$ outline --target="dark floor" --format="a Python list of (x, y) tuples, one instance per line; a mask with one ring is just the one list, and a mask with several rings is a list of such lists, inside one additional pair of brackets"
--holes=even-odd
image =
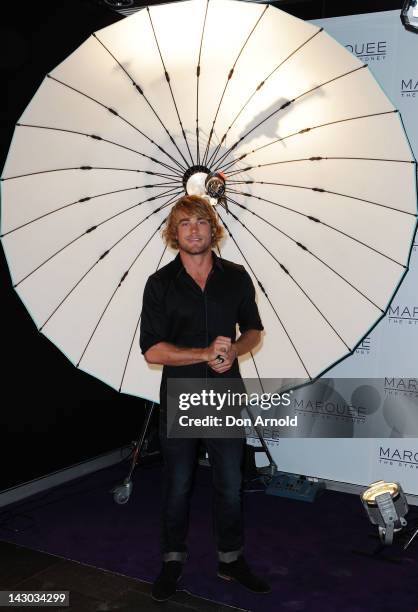
[(62, 609), (84, 612), (117, 610), (121, 612), (151, 612), (155, 611), (174, 612), (190, 611), (205, 612), (232, 612), (243, 609), (228, 606), (191, 595), (185, 591), (179, 591), (173, 599), (162, 604), (153, 601), (151, 597), (151, 584), (114, 573), (102, 570), (57, 556), (40, 552), (24, 547), (2, 541), (0, 541), (0, 590), (27, 591), (70, 591), (70, 606)]
[[(128, 611), (217, 610), (243, 610), (257, 612), (415, 612), (418, 608), (418, 540), (404, 552), (400, 540), (379, 555), (359, 554), (372, 552), (378, 543), (377, 530), (370, 523), (358, 496), (326, 490), (313, 504), (265, 494), (264, 489), (253, 485), (244, 491), (245, 539), (245, 555), (252, 569), (271, 584), (271, 593), (264, 595), (252, 593), (237, 584), (220, 580), (217, 576), (217, 557), (212, 518), (213, 492), (211, 470), (203, 465), (198, 468), (191, 506), (191, 518), (188, 539), (188, 558), (176, 598), (168, 603), (155, 604), (150, 597), (150, 585), (161, 568), (160, 537), (161, 486), (162, 474), (161, 465), (139, 466), (134, 475), (133, 491), (128, 504), (115, 504), (113, 490), (127, 475), (126, 461), (0, 509), (0, 590), (15, 588), (71, 591), (71, 609), (77, 612), (116, 610)], [(418, 509), (412, 506), (407, 516), (409, 530), (418, 526)]]

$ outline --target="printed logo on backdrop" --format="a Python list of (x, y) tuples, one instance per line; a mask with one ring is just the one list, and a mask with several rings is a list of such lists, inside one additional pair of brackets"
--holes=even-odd
[(418, 306), (410, 304), (396, 304), (389, 306), (387, 317), (389, 324), (396, 325), (418, 325)]
[(401, 80), (401, 84), (400, 93), (403, 98), (414, 98), (418, 99), (418, 78), (406, 78)]
[(367, 411), (363, 405), (355, 405), (352, 401), (348, 401), (341, 395), (331, 387), (327, 388), (324, 385), (321, 390), (319, 387), (318, 392), (312, 393), (306, 398), (296, 396), (294, 399), (294, 411), (304, 417), (314, 417), (321, 420), (329, 421), (333, 420), (339, 422), (361, 423), (365, 421)]
[(368, 336), (364, 338), (355, 351), (356, 355), (363, 355), (368, 356), (371, 352), (372, 345), (371, 342), (371, 338), (372, 337)]
[[(397, 438), (399, 437), (410, 438), (412, 445), (412, 438), (418, 438), (418, 378), (408, 378), (384, 377), (384, 399), (382, 409), (382, 414), (388, 430), (387, 434), (383, 437), (390, 438)], [(413, 441), (417, 445), (417, 439)]]
[(378, 463), (380, 464), (394, 466), (403, 470), (408, 469), (418, 469), (418, 449), (400, 449), (395, 446), (380, 446), (379, 450)]
[(418, 378), (405, 378), (385, 377), (384, 382), (384, 388), (386, 397), (392, 396), (403, 397), (408, 397), (418, 399)]
[(384, 61), (388, 53), (388, 45), (387, 41), (364, 41), (360, 42), (357, 42), (345, 44), (345, 47), (365, 63), (380, 61)]

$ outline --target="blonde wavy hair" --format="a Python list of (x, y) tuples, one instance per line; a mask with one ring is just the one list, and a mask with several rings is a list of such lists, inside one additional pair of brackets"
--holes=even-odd
[(224, 231), (218, 220), (218, 218), (212, 205), (203, 197), (192, 195), (185, 195), (180, 198), (172, 208), (168, 217), (166, 223), (162, 232), (162, 236), (168, 246), (174, 249), (178, 249), (177, 229), (180, 218), (185, 214), (188, 216), (196, 216), (208, 220), (211, 226), (211, 231), (212, 237), (211, 242), (211, 246), (216, 246), (224, 235)]

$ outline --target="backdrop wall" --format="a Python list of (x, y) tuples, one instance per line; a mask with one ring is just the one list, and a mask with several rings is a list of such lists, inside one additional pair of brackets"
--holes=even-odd
[[(367, 420), (376, 409), (383, 410), (386, 421), (392, 432), (388, 438), (336, 439), (283, 439), (269, 442), (272, 455), (280, 470), (365, 486), (378, 479), (400, 481), (405, 491), (412, 494), (418, 494), (418, 438), (407, 436), (411, 433), (410, 422), (405, 416), (405, 410), (417, 421), (418, 380), (418, 245), (415, 237), (410, 260), (410, 269), (395, 296), (387, 314), (365, 339), (352, 356), (339, 364), (327, 373), (327, 378), (353, 378), (358, 390), (361, 379), (374, 379), (374, 394), (368, 389), (370, 415), (366, 415)], [(399, 110), (415, 157), (418, 157), (418, 35), (404, 30), (398, 10), (378, 13), (319, 20), (314, 21), (367, 64), (385, 92)], [(331, 406), (328, 413), (310, 414), (304, 418), (341, 421), (353, 417), (341, 417)], [(351, 398), (344, 395), (347, 403), (355, 404), (354, 386)], [(257, 461), (261, 465), (265, 463), (265, 455), (258, 453)]]

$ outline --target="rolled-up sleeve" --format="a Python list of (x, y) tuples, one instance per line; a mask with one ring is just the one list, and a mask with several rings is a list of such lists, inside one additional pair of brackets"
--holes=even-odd
[(167, 339), (168, 333), (168, 322), (164, 307), (164, 297), (162, 288), (156, 279), (150, 277), (147, 281), (144, 289), (140, 329), (140, 338), (139, 342), (142, 354), (143, 354), (152, 346)]
[(241, 334), (251, 329), (254, 329), (262, 331), (264, 328), (262, 324), (255, 298), (255, 289), (250, 276), (249, 276), (248, 272), (244, 271), (242, 283), (242, 299), (239, 307), (238, 318), (238, 323)]

